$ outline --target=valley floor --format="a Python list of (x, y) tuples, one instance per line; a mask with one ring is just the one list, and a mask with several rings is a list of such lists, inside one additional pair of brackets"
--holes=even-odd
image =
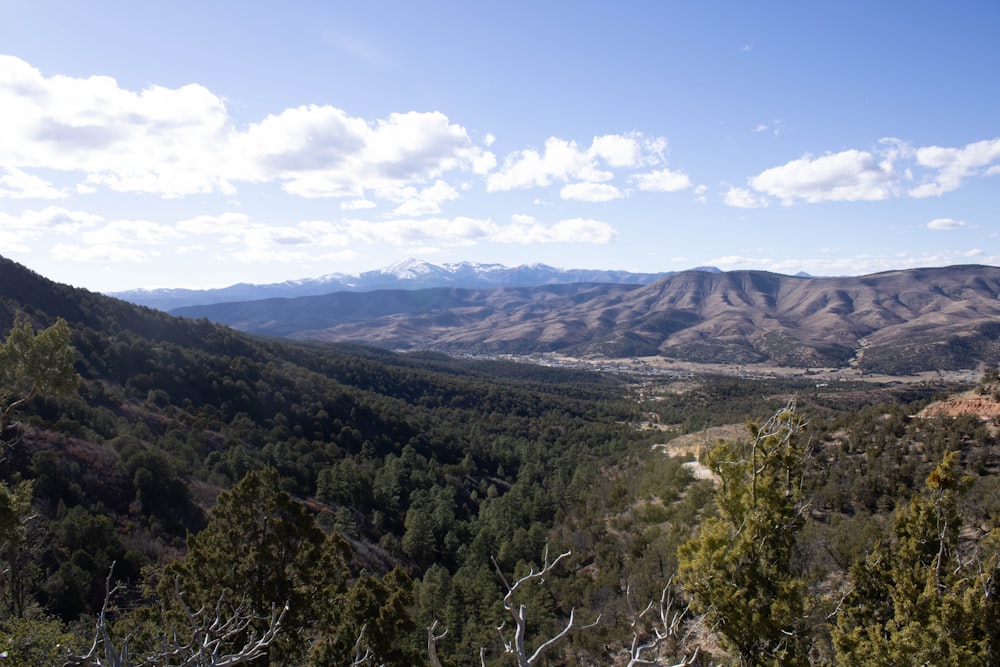
[(513, 361), (527, 362), (556, 367), (574, 368), (641, 375), (660, 376), (680, 379), (700, 375), (716, 375), (754, 379), (794, 378), (803, 379), (813, 379), (818, 383), (828, 382), (859, 381), (878, 383), (918, 383), (923, 382), (976, 383), (982, 376), (982, 369), (967, 369), (955, 371), (928, 371), (916, 374), (900, 375), (874, 374), (850, 367), (832, 368), (801, 368), (762, 364), (716, 364), (691, 362), (655, 356), (613, 359), (609, 358), (576, 358), (554, 353), (538, 353), (522, 356), (503, 354), (502, 358)]

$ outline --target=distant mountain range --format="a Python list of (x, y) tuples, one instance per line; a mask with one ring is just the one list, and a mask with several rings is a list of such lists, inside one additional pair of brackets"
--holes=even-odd
[[(278, 297), (287, 298), (322, 295), (340, 291), (359, 292), (387, 289), (419, 289), (437, 287), (482, 288), (509, 286), (529, 286), (571, 283), (648, 284), (673, 273), (636, 273), (610, 270), (562, 269), (540, 264), (509, 267), (503, 265), (466, 262), (437, 265), (411, 258), (381, 269), (354, 274), (334, 273), (315, 278), (260, 285), (242, 283), (223, 288), (202, 290), (180, 289), (142, 289), (114, 292), (110, 295), (130, 302), (166, 311), (186, 306), (265, 299)], [(693, 270), (720, 272), (716, 267), (701, 267)]]
[(859, 277), (819, 278), (782, 275), (757, 271), (685, 271), (644, 284), (625, 284), (596, 281), (482, 289), (448, 288), (378, 290), (362, 294), (344, 292), (290, 299), (273, 299), (180, 308), (172, 314), (208, 319), (252, 333), (295, 338), (368, 343), (386, 347), (468, 353), (528, 353), (544, 351), (611, 357), (660, 355), (681, 360), (733, 364), (769, 363), (797, 367), (841, 367), (853, 365), (865, 370), (903, 374), (926, 370), (966, 369), (1000, 362), (1000, 267), (956, 266), (887, 272)]

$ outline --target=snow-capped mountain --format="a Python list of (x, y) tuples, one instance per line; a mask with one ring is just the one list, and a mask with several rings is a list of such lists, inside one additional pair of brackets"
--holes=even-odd
[[(437, 265), (411, 257), (380, 269), (354, 274), (333, 273), (314, 278), (260, 285), (241, 283), (223, 288), (201, 290), (181, 289), (143, 289), (115, 292), (109, 295), (138, 304), (167, 311), (185, 306), (321, 295), (339, 291), (363, 292), (381, 289), (418, 289), (432, 287), (482, 288), (508, 286), (533, 286), (572, 283), (648, 284), (675, 272), (635, 273), (625, 271), (557, 268), (542, 264), (535, 264), (510, 267), (499, 264), (483, 264), (471, 262), (449, 263)], [(708, 266), (698, 270), (719, 271)]]

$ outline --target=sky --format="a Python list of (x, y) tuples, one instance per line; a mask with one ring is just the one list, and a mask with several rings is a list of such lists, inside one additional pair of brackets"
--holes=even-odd
[(0, 254), (54, 280), (100, 292), (166, 287), (213, 288), (243, 282), (261, 284), (378, 269), (412, 256), (438, 265), (463, 261), (655, 272), (704, 266), (821, 275), (854, 275), (925, 266), (1000, 262), (1000, 1), (685, 2), (666, 0), (625, 2), (309, 2), (167, 2), (0, 0)]

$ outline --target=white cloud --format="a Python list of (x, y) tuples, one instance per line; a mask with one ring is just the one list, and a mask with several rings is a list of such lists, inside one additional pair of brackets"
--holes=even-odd
[(526, 244), (547, 243), (576, 243), (607, 244), (617, 239), (617, 232), (608, 224), (598, 220), (579, 218), (563, 220), (550, 225), (539, 223), (529, 216), (516, 216), (514, 220), (514, 224), (499, 231), (494, 240), (501, 242)]
[(519, 244), (550, 243), (554, 242), (571, 243), (607, 243), (617, 238), (617, 233), (609, 224), (599, 221), (579, 218), (559, 221), (551, 224), (544, 224), (530, 216), (514, 215), (509, 224), (500, 224), (488, 219), (466, 217), (444, 218), (408, 219), (404, 218), (384, 221), (352, 220), (346, 221), (343, 226), (334, 225), (354, 241), (369, 243), (388, 243), (399, 246), (403, 245), (433, 247), (446, 246), (468, 246), (488, 242)]
[(584, 149), (575, 142), (552, 137), (547, 140), (542, 154), (533, 149), (518, 150), (506, 157), (499, 171), (490, 174), (487, 178), (487, 190), (491, 192), (537, 187), (547, 187), (554, 181), (581, 181), (595, 183), (603, 183), (614, 179), (614, 173), (607, 168), (639, 168), (662, 164), (667, 142), (663, 137), (648, 138), (638, 133), (621, 135), (605, 135), (594, 138), (589, 148)]
[(814, 203), (826, 201), (843, 201), (880, 200), (890, 197), (896, 179), (891, 160), (879, 160), (870, 152), (851, 149), (813, 159), (807, 156), (767, 170), (748, 180), (750, 185), (755, 190), (781, 199), (783, 204), (791, 204), (798, 200)]
[(7, 173), (0, 182), (0, 196), (57, 196), (58, 192), (29, 171), (40, 167), (78, 177), (77, 192), (106, 188), (117, 191), (149, 193), (170, 197), (213, 192), (234, 193), (238, 182), (278, 182), (290, 194), (306, 197), (346, 196), (362, 200), (368, 190), (429, 184), (448, 172), (470, 172), (484, 177), (496, 164), (496, 156), (473, 143), (465, 129), (438, 112), (393, 113), (387, 118), (370, 122), (330, 106), (304, 106), (275, 113), (241, 130), (227, 111), (225, 100), (200, 85), (192, 84), (173, 89), (152, 85), (138, 92), (122, 88), (115, 79), (101, 75), (87, 78), (47, 76), (17, 57), (0, 56), (0, 108), (4, 109), (4, 121), (0, 126), (0, 163)]
[(397, 113), (372, 125), (333, 107), (312, 105), (284, 111), (251, 127), (246, 134), (246, 153), (256, 160), (253, 171), (245, 175), (250, 180), (280, 180), (286, 192), (305, 197), (362, 197), (366, 191), (381, 190), (388, 191), (429, 182), (451, 171), (484, 174), (495, 166), (495, 156), (473, 145), (464, 128), (451, 123), (442, 113)]
[(640, 190), (648, 191), (671, 192), (683, 190), (691, 187), (692, 183), (689, 176), (681, 171), (673, 171), (664, 168), (646, 173), (636, 174), (630, 178)]
[[(107, 221), (98, 215), (52, 206), (39, 210), (27, 210), (17, 215), (0, 212), (0, 227), (5, 233), (0, 233), (1, 247), (7, 250), (26, 250), (32, 241), (45, 237), (52, 243), (50, 254), (55, 260), (78, 262), (136, 262), (148, 260), (154, 254), (151, 249), (183, 238), (183, 234), (172, 226), (146, 220), (117, 220)], [(68, 243), (59, 241), (59, 236), (73, 240)], [(8, 241), (8, 234), (17, 241)]]
[(621, 190), (615, 186), (607, 183), (580, 182), (565, 185), (560, 191), (561, 199), (592, 202), (603, 202), (610, 201), (621, 198), (623, 194)]
[(761, 123), (755, 126), (752, 130), (755, 133), (769, 132), (775, 136), (782, 135), (784, 124), (781, 119), (775, 119), (771, 124)]
[(359, 210), (375, 208), (378, 207), (376, 203), (366, 199), (356, 199), (351, 201), (341, 202), (340, 209), (344, 211)]
[(444, 202), (459, 199), (460, 195), (451, 185), (442, 180), (437, 180), (433, 185), (418, 191), (413, 188), (409, 188), (389, 194), (379, 193), (391, 200), (402, 202), (390, 215), (401, 216), (416, 216), (431, 215), (439, 213)]
[[(904, 194), (904, 184), (916, 181), (920, 184), (905, 191), (905, 195), (916, 198), (936, 196), (958, 189), (967, 177), (980, 174), (989, 175), (1000, 174), (1000, 165), (992, 164), (1000, 159), (1000, 138), (971, 143), (962, 148), (923, 147), (916, 148), (897, 138), (881, 138), (873, 150), (851, 149), (814, 158), (806, 156), (766, 170), (748, 179), (749, 189), (734, 189), (726, 201), (732, 205), (745, 204), (749, 192), (776, 197), (786, 206), (802, 201), (812, 203), (839, 201), (878, 201)], [(757, 130), (766, 130), (768, 126), (759, 126)]]
[(218, 215), (201, 215), (190, 219), (179, 221), (176, 226), (178, 230), (189, 233), (200, 234), (240, 234), (249, 227), (250, 223), (249, 217), (242, 213), (228, 212)]
[(3, 175), (0, 175), (0, 198), (19, 199), (33, 198), (42, 199), (58, 199), (67, 197), (68, 193), (55, 187), (47, 181), (37, 176), (29, 174), (19, 169), (13, 168), (2, 169)]
[[(965, 178), (976, 173), (979, 168), (985, 167), (1000, 159), (1000, 138), (971, 143), (963, 148), (944, 148), (935, 146), (920, 148), (916, 150), (916, 160), (918, 165), (938, 170), (933, 179), (910, 190), (909, 195), (919, 198), (941, 195), (959, 188)], [(986, 175), (995, 175), (1000, 165), (993, 165), (986, 170)]]
[(66, 172), (83, 172), (84, 183), (124, 191), (154, 192), (168, 196), (231, 189), (225, 174), (219, 172), (220, 155), (224, 162), (226, 143), (233, 129), (222, 99), (197, 84), (174, 89), (151, 86), (140, 92), (124, 90), (111, 77), (95, 76), (86, 79), (61, 76), (46, 77), (25, 62), (12, 56), (0, 56), (0, 108), (4, 108), (4, 123), (0, 125), (0, 162), (9, 168), (28, 169), (41, 167)]
[(144, 220), (114, 220), (86, 232), (81, 236), (88, 245), (97, 246), (128, 245), (162, 245), (183, 236), (171, 226)]
[(707, 265), (719, 268), (741, 268), (749, 266), (762, 266), (767, 267), (772, 265), (774, 260), (767, 258), (760, 258), (737, 255), (728, 255), (708, 260)]
[(464, 217), (436, 218), (415, 219), (403, 218), (378, 222), (358, 219), (347, 220), (341, 228), (348, 237), (355, 241), (370, 243), (389, 243), (395, 245), (404, 245), (418, 243), (439, 242), (451, 245), (465, 245), (489, 238), (496, 228), (495, 224), (488, 219), (480, 219)]
[(663, 159), (663, 155), (667, 147), (666, 139), (661, 137), (649, 139), (638, 133), (633, 133), (625, 135), (604, 135), (593, 139), (591, 147), (588, 152), (591, 157), (603, 159), (609, 166), (628, 168), (651, 164), (659, 164)]
[(966, 226), (966, 222), (947, 218), (939, 218), (931, 221), (926, 225), (927, 228), (933, 230), (953, 230), (962, 228)]
[(119, 263), (125, 262), (134, 263), (149, 261), (149, 254), (137, 248), (108, 243), (110, 244), (83, 245), (57, 244), (52, 248), (52, 257), (60, 261), (73, 262)]
[(703, 263), (728, 270), (766, 270), (789, 275), (802, 271), (817, 276), (863, 275), (892, 270), (936, 266), (946, 266), (963, 263), (972, 258), (981, 263), (994, 264), (1000, 262), (1000, 255), (989, 256), (980, 249), (965, 251), (943, 249), (935, 253), (914, 254), (906, 252), (887, 255), (861, 254), (835, 257), (774, 259), (767, 257), (732, 255), (705, 260)]
[[(907, 190), (905, 194), (917, 198), (936, 196), (958, 189), (967, 178), (981, 172), (988, 176), (1000, 173), (1000, 165), (992, 164), (1000, 159), (1000, 138), (975, 142), (960, 148), (924, 147), (915, 149), (900, 139), (884, 138), (873, 151), (851, 149), (814, 158), (807, 156), (764, 171), (748, 180), (748, 184), (753, 191), (779, 198), (786, 206), (800, 201), (815, 203), (831, 201), (873, 201), (899, 196), (903, 182), (915, 180), (914, 170), (927, 169), (934, 170), (920, 184)], [(897, 169), (897, 162), (908, 161)]]
[(705, 185), (699, 185), (694, 188), (695, 201), (701, 203), (707, 203), (707, 197), (708, 187)]
[(27, 243), (29, 239), (24, 235), (19, 233), (15, 230), (0, 226), (0, 245), (4, 250), (4, 254), (8, 254), (22, 252), (29, 252), (30, 249)]
[(79, 211), (72, 211), (64, 208), (53, 206), (49, 206), (41, 210), (26, 210), (17, 215), (0, 212), (0, 227), (7, 229), (16, 229), (20, 235), (34, 237), (49, 233), (56, 233), (68, 235), (76, 235), (103, 222), (103, 218), (97, 215)]
[(745, 188), (730, 187), (724, 196), (724, 203), (729, 206), (740, 208), (760, 208), (768, 206), (769, 200)]

